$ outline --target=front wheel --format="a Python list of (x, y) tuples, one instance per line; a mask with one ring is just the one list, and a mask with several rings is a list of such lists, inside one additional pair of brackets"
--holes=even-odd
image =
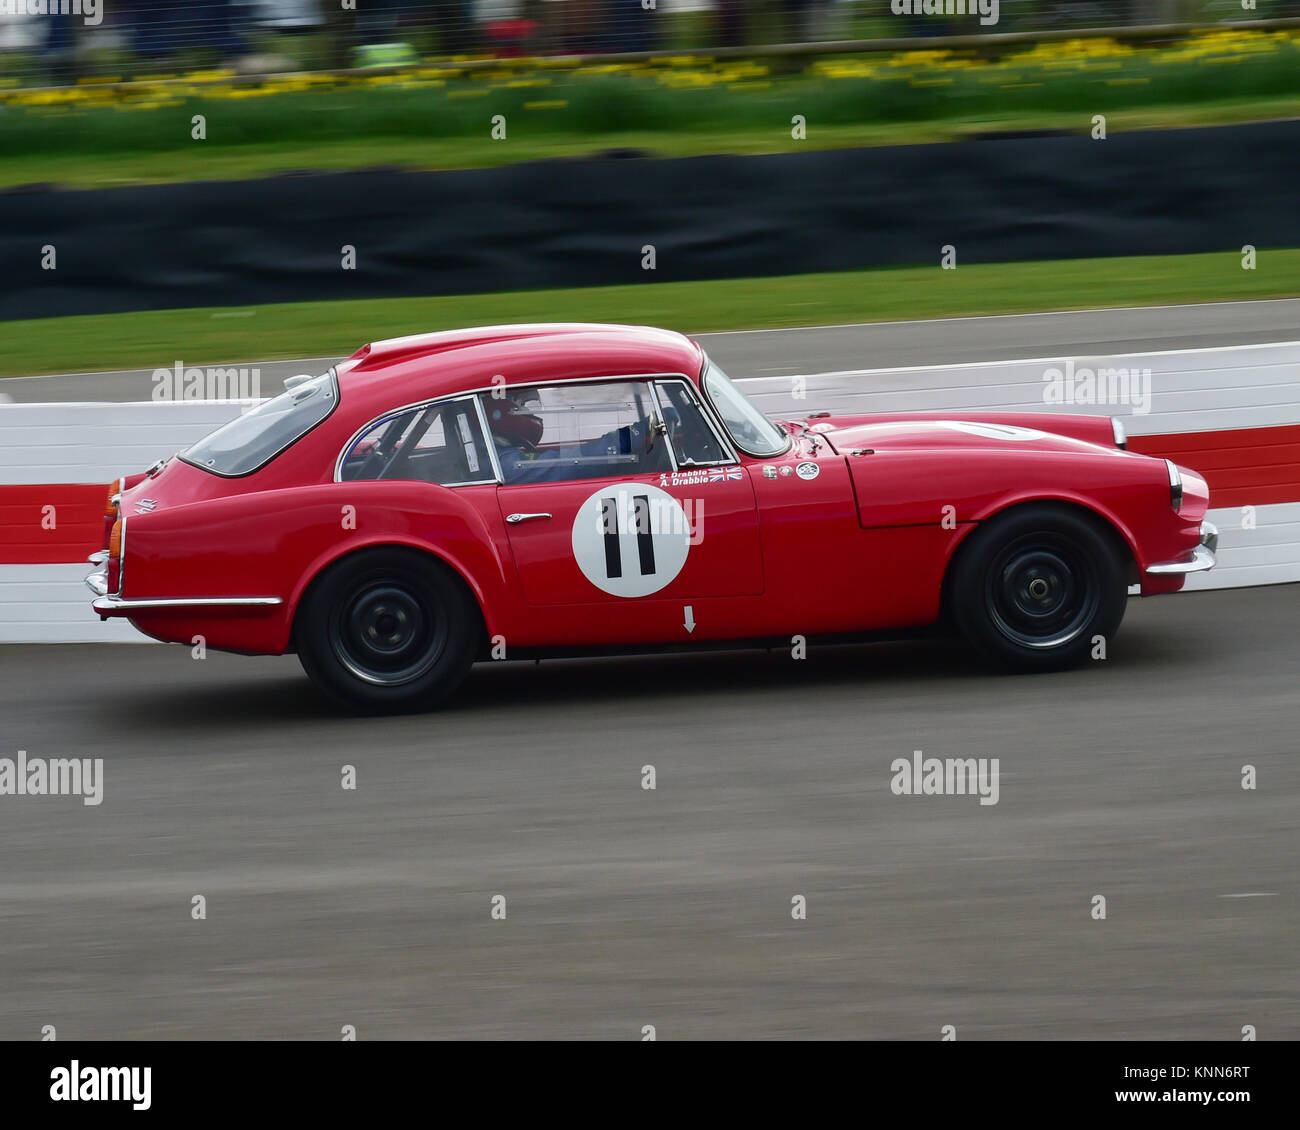
[(1016, 508), (982, 525), (961, 548), (952, 572), (949, 594), (953, 616), (959, 628), (979, 651), (1001, 665), (1017, 671), (1044, 671), (1076, 666), (1093, 654), (1099, 639), (1108, 644), (1120, 625), (1127, 604), (1127, 567), (1116, 535), (1095, 520), (1078, 512), (1045, 503)]
[(414, 550), (393, 547), (364, 550), (333, 564), (310, 588), (297, 611), (295, 632), (300, 662), (311, 679), (324, 690), (365, 712), (394, 712), (431, 708), (450, 694), (466, 675), (476, 655), (481, 629), (477, 609), (462, 583), (444, 564)]

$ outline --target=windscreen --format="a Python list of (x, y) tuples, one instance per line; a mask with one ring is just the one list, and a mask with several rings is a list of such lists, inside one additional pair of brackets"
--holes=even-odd
[(714, 362), (708, 360), (704, 380), (706, 390), (714, 406), (737, 446), (749, 454), (762, 457), (782, 454), (789, 445), (789, 437), (764, 415)]

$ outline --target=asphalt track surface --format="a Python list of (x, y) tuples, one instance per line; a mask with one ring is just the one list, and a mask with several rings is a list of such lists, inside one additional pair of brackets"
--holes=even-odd
[[(357, 720), (315, 693), (293, 658), (248, 658), (150, 646), (0, 646), (0, 757), (103, 757), (104, 801), (0, 796), (0, 1038), (34, 1039), (51, 1023), (61, 1038), (335, 1038), (351, 1023), (362, 1039), (435, 1037), (640, 1038), (647, 1024), (662, 1038), (882, 1037), (933, 1040), (951, 1023), (961, 1039), (1238, 1038), (1247, 1024), (1263, 1039), (1300, 1038), (1296, 813), (1300, 800), (1300, 585), (1136, 599), (1108, 658), (1075, 672), (1029, 677), (991, 675), (960, 645), (930, 642), (811, 649), (807, 660), (763, 652), (479, 665), (453, 708), (424, 716)], [(920, 749), (926, 756), (999, 758), (1000, 800), (893, 795), (890, 762)], [(839, 367), (846, 344), (803, 350), (799, 331), (738, 339), (730, 366), (747, 376), (742, 351), (807, 372)], [(938, 347), (914, 329), (913, 352), (854, 364), (939, 363)], [(1160, 322), (1148, 348), (1176, 348), (1192, 338), (1194, 318), (1181, 336)], [(1036, 339), (1006, 357), (1068, 351)], [(1241, 789), (1242, 766), (1255, 766), (1258, 788)], [(356, 767), (358, 788), (340, 788), (343, 766)], [(191, 918), (193, 896), (207, 898), (207, 919)], [(507, 918), (492, 919), (492, 896), (505, 895)], [(807, 920), (790, 917), (796, 895), (807, 898)], [(656, 767), (656, 790), (641, 788), (645, 765)], [(1094, 896), (1106, 897), (1106, 919), (1092, 918)], [(991, 328), (968, 321), (972, 342)]]
[[(701, 334), (696, 335), (722, 367), (736, 377), (766, 377), (892, 367), (1217, 347), (1295, 340), (1300, 322), (1299, 298), (1173, 306), (1093, 310)], [(141, 401), (152, 399), (152, 369), (0, 379), (0, 393), (18, 402)], [(264, 395), (274, 395), (284, 377), (307, 371), (320, 373), (339, 358), (322, 357), (270, 362), (185, 356), (184, 340), (160, 343), (157, 367), (172, 368), (179, 350), (185, 366), (258, 365)]]
[[(2, 798), (0, 902), (0, 1037), (34, 1039), (50, 1023), (62, 1038), (337, 1038), (347, 1023), (363, 1038), (638, 1038), (649, 1023), (661, 1038), (876, 1037), (934, 1040), (951, 1023), (961, 1039), (1236, 1038), (1248, 1023), (1265, 1039), (1300, 1036), (1296, 879), (1299, 586), (1209, 592), (1135, 601), (1109, 658), (1075, 672), (1025, 678), (985, 673), (964, 649), (935, 642), (813, 649), (805, 661), (767, 652), (480, 665), (450, 711), (371, 721), (340, 715), (309, 686), (293, 658), (245, 658), (146, 646), (0, 647), (0, 750), (104, 757), (104, 800), (97, 808), (71, 798)], [(1000, 758), (1000, 801), (893, 795), (890, 762), (918, 748), (928, 756)], [(1257, 767), (1258, 790), (1239, 787), (1243, 763)], [(191, 920), (193, 895), (207, 897), (207, 920)], [(339, 787), (344, 764), (356, 766), (358, 789)], [(807, 898), (807, 920), (791, 919), (793, 896)], [(641, 789), (643, 766), (655, 766), (657, 789)], [(1090, 917), (1097, 894), (1107, 897), (1107, 919)], [(506, 896), (506, 920), (491, 919), (496, 894)]]

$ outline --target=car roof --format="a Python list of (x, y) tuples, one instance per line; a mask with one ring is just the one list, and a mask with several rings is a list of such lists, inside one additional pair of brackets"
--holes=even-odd
[(677, 332), (645, 326), (580, 323), (541, 323), (481, 327), (400, 337), (367, 344), (338, 366), (342, 405), (377, 414), (404, 405), (475, 389), (491, 388), (501, 376), (507, 385), (526, 385), (589, 378), (675, 373), (698, 379), (704, 353), (694, 341)]

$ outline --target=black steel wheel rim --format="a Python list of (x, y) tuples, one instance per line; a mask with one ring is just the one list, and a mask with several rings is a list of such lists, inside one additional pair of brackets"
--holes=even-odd
[(372, 579), (358, 585), (336, 608), (330, 622), (330, 644), (339, 661), (355, 676), (369, 683), (386, 686), (404, 685), (423, 676), (435, 665), (446, 646), (446, 623), (433, 602), (421, 592), (421, 587), (405, 579), (388, 577)]
[(1094, 618), (1100, 602), (1100, 584), (1098, 571), (1089, 555), (1069, 538), (1050, 534), (1034, 534), (1016, 540), (998, 552), (987, 574), (986, 604), (996, 629), (1008, 639), (1028, 648), (1044, 649), (1062, 646), (1077, 638)]

